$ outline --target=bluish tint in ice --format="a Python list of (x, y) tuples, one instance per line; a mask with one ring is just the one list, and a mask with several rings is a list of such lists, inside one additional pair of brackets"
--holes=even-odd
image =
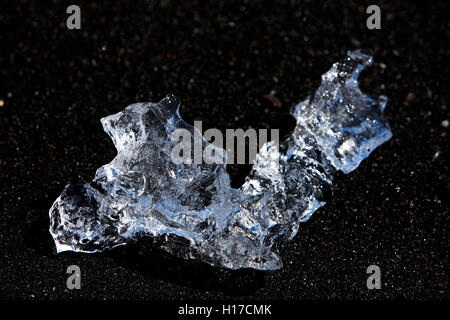
[[(105, 131), (109, 134), (117, 149), (117, 155), (111, 162), (98, 169), (91, 184), (83, 181), (67, 185), (50, 210), (50, 230), (58, 251), (98, 252), (128, 243), (144, 235), (168, 238), (163, 247), (170, 251), (180, 250), (192, 258), (198, 258), (208, 263), (234, 269), (247, 267), (266, 270), (281, 268), (282, 264), (279, 253), (280, 248), (297, 234), (300, 222), (304, 222), (319, 208), (325, 204), (324, 199), (331, 189), (335, 169), (349, 173), (376, 148), (392, 136), (388, 123), (382, 118), (387, 99), (384, 95), (373, 99), (363, 94), (358, 87), (357, 78), (362, 69), (372, 62), (372, 58), (361, 51), (353, 51), (342, 61), (336, 64), (323, 76), (321, 85), (313, 96), (295, 106), (292, 113), (298, 123), (293, 134), (278, 146), (270, 142), (262, 147), (250, 174), (240, 189), (231, 189), (229, 176), (224, 165), (210, 164), (174, 164), (169, 156), (174, 145), (169, 136), (176, 128), (186, 128), (195, 134), (194, 128), (183, 121), (178, 112), (180, 102), (175, 96), (169, 95), (158, 103), (139, 103), (131, 105), (121, 112), (101, 119)], [(184, 245), (173, 245), (171, 241), (177, 238), (185, 239)], [(203, 147), (210, 144), (204, 139)]]

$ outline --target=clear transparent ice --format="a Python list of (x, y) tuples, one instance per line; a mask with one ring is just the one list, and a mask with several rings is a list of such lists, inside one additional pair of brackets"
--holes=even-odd
[[(117, 156), (109, 163), (99, 168), (92, 182), (79, 181), (66, 186), (49, 211), (50, 229), (58, 251), (99, 252), (132, 242), (145, 235), (164, 240), (160, 244), (166, 250), (232, 269), (247, 268), (270, 270), (282, 268), (280, 249), (298, 233), (300, 223), (306, 221), (319, 208), (325, 204), (325, 200), (331, 191), (333, 176), (337, 170), (347, 173), (351, 172), (376, 148), (391, 138), (392, 134), (383, 114), (387, 101), (386, 97), (369, 98), (359, 90), (357, 79), (362, 69), (372, 63), (372, 57), (362, 51), (348, 51), (346, 57), (323, 75), (321, 84), (313, 96), (295, 106), (292, 111), (297, 123), (293, 133), (278, 145), (273, 142), (266, 143), (260, 150), (250, 174), (239, 189), (232, 188), (225, 164), (174, 164), (171, 160), (171, 150), (177, 142), (170, 141), (170, 133), (179, 128), (185, 128), (195, 135), (197, 130), (183, 121), (178, 112), (180, 100), (171, 94), (157, 103), (138, 103), (130, 105), (121, 112), (101, 119), (101, 123), (117, 149)], [(203, 140), (203, 148), (209, 145), (209, 141)]]

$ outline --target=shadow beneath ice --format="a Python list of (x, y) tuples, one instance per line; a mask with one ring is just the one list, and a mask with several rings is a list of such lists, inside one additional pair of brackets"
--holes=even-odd
[(36, 253), (49, 256), (50, 255), (56, 254), (55, 250), (55, 246), (52, 238), (49, 232), (49, 220), (48, 216), (40, 216), (38, 219), (31, 223), (29, 227), (24, 234), (24, 238), (25, 246), (29, 248), (34, 250)]
[(136, 243), (116, 248), (108, 252), (101, 254), (112, 258), (115, 262), (124, 267), (133, 270), (150, 278), (168, 281), (172, 283), (199, 289), (203, 291), (221, 292), (226, 295), (235, 296), (244, 296), (253, 294), (258, 289), (264, 285), (264, 272), (252, 269), (231, 270), (224, 268), (211, 266), (197, 260), (187, 260), (179, 258), (156, 247), (151, 238), (145, 238), (140, 240)]
[(48, 256), (52, 255), (56, 255), (55, 245), (49, 231), (49, 218), (48, 211), (57, 197), (58, 197), (62, 190), (59, 188), (46, 191), (49, 195), (41, 196), (34, 200), (30, 200), (27, 204), (28, 208), (34, 212), (37, 218), (28, 224), (27, 228), (24, 233), (23, 240), (26, 247), (32, 249), (39, 254)]
[[(105, 257), (113, 258), (114, 262), (128, 269), (139, 273), (149, 278), (167, 281), (173, 283), (210, 292), (220, 292), (225, 295), (232, 296), (243, 296), (252, 295), (255, 291), (264, 286), (264, 272), (252, 269), (231, 270), (224, 268), (211, 266), (197, 260), (186, 260), (160, 249), (153, 239), (145, 236), (135, 243), (131, 243), (102, 253), (92, 255), (100, 260)], [(38, 217), (28, 224), (23, 236), (23, 244), (38, 254), (49, 257), (61, 257), (56, 252), (54, 243), (49, 231), (49, 223), (48, 210), (61, 191), (62, 190), (54, 190), (49, 195), (30, 202), (28, 207), (37, 213)], [(176, 248), (177, 242), (173, 242)]]

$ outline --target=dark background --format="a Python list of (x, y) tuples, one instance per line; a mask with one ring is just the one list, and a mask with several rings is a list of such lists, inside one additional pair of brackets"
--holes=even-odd
[[(0, 13), (1, 36), (0, 41), (0, 195), (2, 206), (0, 217), (0, 299), (180, 299), (185, 298), (330, 299), (448, 299), (448, 201), (449, 197), (448, 162), (448, 129), (442, 121), (448, 120), (449, 48), (448, 2), (440, 1), (419, 5), (404, 1), (348, 2), (333, 1), (221, 2), (207, 4), (188, 1), (178, 4), (174, 1), (118, 3), (69, 1), (2, 1)], [(351, 49), (365, 48), (374, 51), (375, 64), (362, 73), (360, 81), (363, 91), (371, 95), (385, 94), (390, 99), (385, 113), (395, 136), (378, 149), (351, 175), (338, 174), (332, 199), (301, 226), (298, 234), (282, 254), (284, 267), (279, 271), (261, 272), (252, 270), (230, 271), (176, 258), (152, 246), (150, 238), (103, 254), (56, 253), (48, 228), (48, 210), (65, 185), (78, 174), (90, 182), (96, 169), (116, 156), (113, 144), (102, 130), (99, 119), (138, 101), (157, 101), (171, 91), (183, 100), (181, 112), (186, 121), (203, 120), (203, 128), (280, 128), (284, 134), (293, 129), (294, 124), (288, 113), (290, 107), (313, 93), (320, 83), (320, 76)], [(381, 30), (367, 30), (365, 9), (372, 3), (381, 6)], [(81, 6), (82, 30), (68, 30), (66, 9), (71, 3)], [(82, 273), (82, 290), (68, 290), (66, 268), (73, 264), (79, 265)], [(368, 290), (366, 268), (374, 263), (381, 267), (382, 290)], [(239, 186), (249, 170), (249, 166), (231, 166), (229, 170), (234, 186)], [(281, 103), (281, 108), (263, 98), (273, 90)]]

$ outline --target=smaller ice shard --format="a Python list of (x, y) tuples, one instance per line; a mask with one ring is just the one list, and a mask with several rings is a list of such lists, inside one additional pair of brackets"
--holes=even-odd
[[(172, 94), (157, 103), (137, 103), (116, 114), (101, 119), (101, 123), (117, 149), (117, 156), (109, 163), (98, 169), (92, 182), (80, 181), (67, 185), (50, 210), (50, 232), (54, 239), (57, 251), (98, 252), (134, 241), (145, 234), (162, 240), (162, 246), (166, 250), (232, 269), (247, 268), (270, 270), (281, 268), (280, 249), (297, 234), (300, 223), (306, 221), (325, 201), (330, 193), (334, 174), (337, 169), (349, 174), (376, 148), (393, 136), (383, 114), (387, 101), (386, 97), (369, 98), (360, 91), (357, 80), (361, 70), (372, 62), (372, 57), (359, 50), (351, 52), (322, 76), (322, 83), (314, 95), (294, 107), (292, 113), (297, 122), (294, 133), (278, 145), (273, 142), (266, 143), (260, 150), (250, 174), (240, 189), (231, 188), (226, 164), (175, 164), (171, 159), (171, 152), (176, 143), (169, 138), (174, 129), (184, 128), (193, 136), (198, 134), (195, 128), (184, 122), (178, 112), (180, 101)], [(211, 145), (202, 139), (202, 149)]]

